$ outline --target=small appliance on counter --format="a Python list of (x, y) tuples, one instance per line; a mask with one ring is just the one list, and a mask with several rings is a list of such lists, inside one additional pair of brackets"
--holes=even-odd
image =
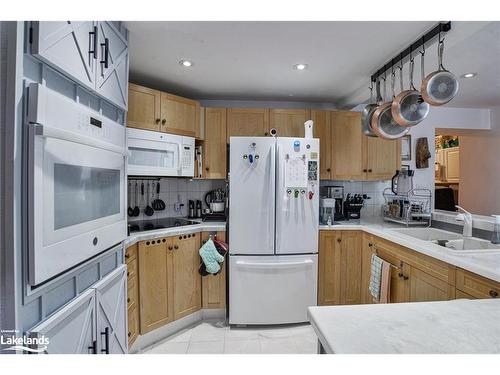
[(330, 217), (330, 221), (339, 221), (346, 220), (344, 209), (344, 187), (340, 186), (325, 186), (321, 188), (320, 209), (320, 221), (323, 223), (327, 223)]
[(413, 179), (414, 171), (408, 168), (402, 168), (401, 170), (397, 170), (391, 181), (391, 189), (393, 193), (398, 195), (402, 195), (406, 194), (413, 189)]
[[(225, 204), (226, 194), (224, 190), (219, 188), (214, 190), (209, 191), (205, 196), (204, 200), (208, 208), (206, 209), (204, 214), (202, 215), (203, 221), (226, 221)], [(200, 203), (200, 211), (201, 209), (201, 201)]]

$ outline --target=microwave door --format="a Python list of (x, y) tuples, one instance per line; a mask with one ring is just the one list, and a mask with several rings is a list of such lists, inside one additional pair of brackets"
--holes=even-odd
[(178, 144), (169, 142), (139, 139), (135, 138), (129, 138), (128, 143), (129, 154), (128, 161), (128, 174), (136, 176), (177, 176), (179, 165), (179, 149)]
[(126, 238), (125, 195), (125, 156), (120, 153), (64, 139), (37, 134), (34, 125), (30, 129), (30, 150), (28, 183), (29, 221), (28, 227), (29, 259), (29, 280), (31, 285), (36, 285), (115, 245)]

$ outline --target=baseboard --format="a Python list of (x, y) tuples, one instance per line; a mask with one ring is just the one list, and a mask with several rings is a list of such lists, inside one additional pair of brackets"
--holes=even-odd
[(217, 319), (224, 319), (226, 314), (226, 309), (203, 309), (194, 313), (165, 325), (143, 335), (139, 335), (136, 340), (129, 349), (129, 354), (135, 354), (140, 352), (154, 344), (167, 338), (172, 335), (177, 333), (182, 330), (190, 327), (204, 320)]

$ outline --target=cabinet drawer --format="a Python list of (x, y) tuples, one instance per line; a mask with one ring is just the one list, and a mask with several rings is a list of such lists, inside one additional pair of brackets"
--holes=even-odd
[(137, 276), (137, 259), (133, 259), (133, 260), (126, 262), (127, 268), (127, 276), (129, 279)]
[(128, 315), (128, 337), (129, 349), (138, 336), (139, 318), (138, 313), (138, 309), (134, 306), (135, 307), (127, 309)]
[(500, 295), (500, 283), (494, 281), (461, 269), (457, 269), (456, 276), (456, 288), (463, 292), (472, 296), (476, 298), (498, 298)]
[(130, 246), (126, 249), (125, 256), (125, 260), (127, 263), (129, 262), (137, 259), (137, 244), (133, 244), (135, 245)]
[(468, 294), (458, 289), (456, 289), (455, 292), (455, 299), (476, 299), (475, 297)]
[(132, 308), (130, 307), (137, 305), (138, 293), (137, 277), (132, 277), (134, 278), (129, 278), (127, 282), (127, 304), (128, 308)]

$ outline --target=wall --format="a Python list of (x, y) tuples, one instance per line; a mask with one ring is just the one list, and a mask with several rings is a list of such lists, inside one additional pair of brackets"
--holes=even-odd
[(496, 107), (491, 110), (491, 119), (492, 129), (488, 131), (475, 132), (476, 134), (460, 135), (460, 183), (459, 204), (471, 212), (482, 215), (500, 214), (500, 107)]
[(238, 108), (290, 108), (328, 110), (333, 110), (338, 108), (334, 103), (322, 103), (304, 102), (282, 101), (254, 101), (232, 100), (205, 100), (201, 99), (199, 104), (203, 107), (215, 107)]
[[(4, 198), (3, 188), (5, 172), (4, 171), (4, 149), (3, 144), (5, 137), (4, 133), (5, 131), (5, 105), (6, 83), (6, 69), (7, 41), (6, 22), (0, 22), (0, 317), (4, 316), (4, 309), (3, 307), (5, 302), (4, 297), (3, 282), (2, 278), (5, 274), (5, 270), (3, 269), (4, 263), (3, 259), (5, 252), (3, 237), (4, 224), (3, 226)], [(2, 322), (0, 318), (0, 327), (2, 326)]]
[[(147, 203), (145, 198), (140, 195), (140, 188), (141, 180), (130, 179), (129, 182), (133, 181), (129, 194), (131, 206), (135, 206), (136, 199), (135, 188), (135, 180), (139, 184), (137, 197), (140, 210), (140, 214), (138, 217), (128, 218), (129, 223), (138, 220), (161, 218), (168, 217), (184, 217), (188, 216), (188, 200), (201, 200), (203, 209), (207, 208), (204, 202), (205, 195), (208, 191), (219, 188), (225, 189), (225, 180), (201, 180), (182, 178), (162, 178), (160, 181), (160, 197), (166, 204), (166, 209), (161, 211), (157, 211), (151, 216), (144, 215), (144, 209)], [(174, 203), (180, 202), (185, 205), (177, 213), (174, 209)], [(143, 180), (145, 184), (145, 193), (147, 196), (147, 180)], [(153, 189), (151, 189), (151, 197), (153, 197)], [(156, 199), (156, 192), (154, 196)]]

